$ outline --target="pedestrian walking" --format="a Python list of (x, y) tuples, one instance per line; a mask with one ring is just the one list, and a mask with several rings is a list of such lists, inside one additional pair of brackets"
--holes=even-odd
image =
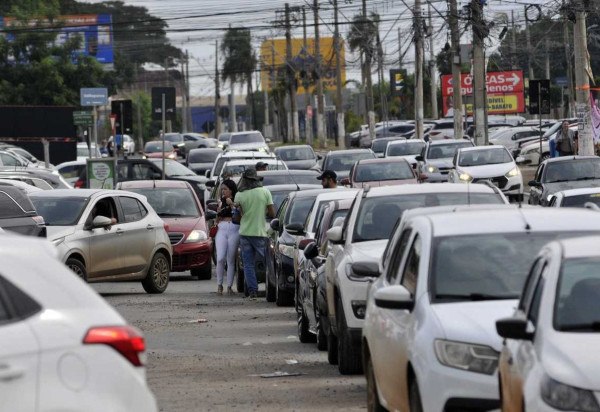
[(569, 129), (569, 123), (565, 119), (562, 123), (561, 129), (558, 132), (556, 138), (556, 148), (560, 156), (567, 156), (575, 154), (575, 144), (574, 139), (575, 135), (575, 131)]
[(235, 198), (235, 202), (239, 207), (241, 215), (240, 228), (240, 243), (245, 279), (248, 293), (250, 298), (257, 298), (258, 284), (255, 269), (257, 259), (265, 260), (268, 234), (266, 227), (265, 215), (270, 218), (276, 217), (271, 192), (262, 186), (262, 177), (258, 176), (255, 169), (246, 169), (243, 174)]
[(232, 288), (235, 271), (235, 261), (239, 243), (239, 233), (240, 225), (239, 212), (235, 206), (234, 201), (237, 191), (236, 183), (229, 179), (225, 179), (221, 185), (221, 196), (217, 210), (217, 219), (218, 230), (215, 238), (217, 262), (216, 268), (218, 289), (217, 294), (223, 295), (223, 283), (225, 272), (225, 265), (227, 268), (227, 293), (231, 295), (234, 293)]
[(337, 188), (337, 174), (332, 170), (324, 170), (321, 174), (321, 175), (317, 177), (317, 180), (321, 180), (322, 187), (326, 189), (333, 189)]

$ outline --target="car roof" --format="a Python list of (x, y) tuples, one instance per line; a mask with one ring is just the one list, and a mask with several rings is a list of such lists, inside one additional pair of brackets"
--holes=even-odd
[(256, 130), (251, 130), (247, 131), (243, 131), (233, 132), (232, 131), (231, 136), (244, 135), (253, 133), (257, 133), (262, 135), (262, 133), (260, 131)]
[(459, 150), (461, 153), (466, 152), (482, 151), (490, 149), (502, 149), (506, 150), (505, 146), (499, 145), (488, 145), (486, 146), (476, 146), (472, 147), (460, 148)]
[(294, 196), (297, 197), (311, 197), (317, 196), (317, 195), (326, 191), (333, 191), (350, 190), (350, 189), (343, 187), (337, 187), (339, 188), (331, 189), (324, 189), (326, 188), (315, 189), (305, 190), (294, 192)]
[(333, 156), (342, 155), (360, 153), (373, 152), (371, 151), (373, 150), (364, 148), (365, 149), (346, 149), (330, 151), (326, 154), (328, 156), (335, 155)]
[(356, 165), (372, 164), (393, 163), (400, 163), (407, 162), (406, 158), (400, 157), (385, 157), (385, 158), (363, 159), (356, 162)]
[(186, 181), (176, 180), (136, 180), (134, 181), (129, 181), (119, 182), (120, 189), (125, 190), (139, 188), (187, 188), (191, 189), (191, 186)]
[(188, 154), (196, 153), (201, 152), (224, 152), (220, 149), (218, 148), (194, 148), (196, 149), (191, 149)]
[(326, 201), (342, 199), (354, 199), (359, 190), (358, 188), (351, 188), (341, 191), (329, 191), (320, 193), (317, 195), (317, 199), (319, 202)]
[(397, 195), (427, 193), (464, 193), (465, 197), (469, 193), (485, 193), (494, 194), (498, 193), (488, 186), (483, 184), (473, 184), (449, 183), (429, 183), (425, 184), (413, 184), (397, 185), (381, 187), (374, 187), (365, 192), (367, 198), (373, 197)]
[(266, 153), (258, 151), (232, 151), (230, 152), (224, 152), (218, 156), (219, 159), (224, 157), (229, 158), (273, 158), (276, 156), (272, 153)]
[(473, 143), (468, 139), (444, 139), (442, 140), (437, 140), (429, 141), (428, 144), (429, 146), (442, 145), (453, 144), (457, 144), (467, 142)]
[(309, 145), (287, 145), (285, 146), (281, 146), (274, 148), (274, 151), (287, 150), (287, 149), (304, 148), (313, 148)]
[(553, 232), (600, 231), (600, 216), (598, 212), (580, 208), (520, 208), (516, 206), (506, 206), (493, 210), (493, 220), (489, 210), (460, 210), (450, 213), (431, 214), (414, 218), (428, 220), (433, 228), (434, 236), (454, 236), (474, 234), (524, 232)]
[[(257, 163), (255, 159), (237, 159), (235, 160), (230, 160), (225, 163), (225, 167), (229, 166), (244, 165), (254, 165)], [(284, 162), (275, 158), (266, 158), (261, 160), (261, 162), (265, 163), (270, 165), (283, 164)]]
[(565, 239), (556, 242), (562, 247), (563, 258), (567, 259), (589, 257), (600, 257), (600, 250), (596, 247), (600, 241), (600, 236), (583, 236), (585, 237), (580, 237)]
[(388, 144), (388, 148), (391, 145), (405, 144), (406, 143), (417, 142), (425, 144), (426, 142), (422, 139), (407, 139), (403, 140), (396, 140), (392, 141)]
[(258, 171), (258, 176), (267, 176), (290, 175), (294, 175), (298, 176), (307, 175), (314, 175), (315, 177), (320, 175), (320, 172), (315, 170), (302, 170), (294, 169), (286, 170), (282, 169), (280, 170), (274, 170)]
[(574, 160), (591, 159), (596, 159), (600, 160), (600, 157), (591, 155), (592, 156), (582, 156), (576, 155), (574, 156), (566, 156), (551, 158), (544, 161), (543, 163), (554, 163), (570, 161)]
[(303, 191), (322, 188), (320, 184), (297, 184), (299, 185), (293, 184), (279, 184), (277, 185), (268, 185), (263, 187), (267, 188), (270, 192), (287, 191), (291, 190), (296, 191), (299, 187), (302, 192)]
[(41, 197), (73, 197), (86, 198), (101, 194), (114, 195), (123, 195), (122, 191), (102, 189), (76, 189), (78, 190), (70, 189), (56, 189), (54, 190), (45, 190), (41, 192), (37, 192), (30, 195), (30, 196)]
[(596, 187), (597, 188), (581, 188), (571, 189), (560, 191), (554, 194), (557, 195), (561, 194), (565, 197), (578, 196), (578, 195), (591, 194), (600, 193), (600, 188)]

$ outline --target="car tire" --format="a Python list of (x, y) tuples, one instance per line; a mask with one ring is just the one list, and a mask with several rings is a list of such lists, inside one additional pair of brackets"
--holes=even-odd
[(337, 338), (330, 330), (327, 335), (327, 357), (329, 365), (338, 365), (338, 347)]
[(308, 320), (306, 317), (302, 306), (301, 305), (297, 314), (297, 318), (298, 326), (297, 324), (298, 332), (298, 336), (301, 343), (310, 343), (315, 342), (315, 335), (311, 334), (309, 330), (309, 325)]
[(337, 341), (338, 345), (338, 370), (343, 375), (357, 374), (362, 373), (362, 360), (360, 355), (352, 344), (351, 338), (349, 334), (343, 309), (340, 301), (338, 300), (336, 305), (336, 316), (338, 337)]
[(169, 282), (170, 266), (168, 258), (162, 253), (160, 252), (155, 254), (148, 269), (147, 275), (141, 282), (144, 289), (147, 293), (154, 294), (163, 293), (167, 288)]
[(316, 327), (317, 331), (316, 340), (317, 348), (319, 351), (323, 351), (327, 350), (327, 336), (323, 327), (322, 320), (321, 322), (321, 317), (317, 312), (316, 317)]
[(85, 266), (82, 261), (76, 258), (69, 258), (65, 263), (66, 266), (73, 271), (76, 275), (82, 279), (82, 280), (87, 282), (87, 272)]
[(197, 280), (210, 280), (212, 276), (212, 262), (209, 258), (209, 261), (203, 266), (202, 267), (193, 269), (190, 271), (192, 276), (197, 278)]
[(280, 290), (279, 285), (279, 281), (278, 276), (276, 276), (275, 295), (276, 299), (275, 300), (276, 305), (279, 307), (288, 307), (293, 305), (293, 295), (288, 292), (289, 291), (284, 291)]
[(410, 412), (423, 412), (423, 408), (422, 406), (420, 392), (416, 377), (413, 377), (409, 385), (409, 406)]
[(271, 285), (268, 279), (265, 280), (266, 300), (268, 302), (275, 302), (276, 300), (276, 293), (275, 286)]
[(236, 265), (237, 269), (236, 274), (236, 284), (237, 292), (239, 293), (243, 293), (244, 291), (245, 284), (244, 275), (243, 269), (239, 267), (239, 263), (236, 259)]
[(366, 361), (366, 372), (365, 370), (367, 385), (367, 412), (385, 412), (386, 410), (381, 404), (379, 400), (377, 386), (371, 356), (367, 355), (368, 357)]

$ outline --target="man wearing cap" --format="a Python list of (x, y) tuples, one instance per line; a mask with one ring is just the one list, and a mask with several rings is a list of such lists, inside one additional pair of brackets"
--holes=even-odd
[(239, 228), (241, 253), (243, 264), (245, 279), (250, 298), (257, 298), (258, 284), (255, 269), (255, 263), (258, 258), (264, 260), (266, 255), (267, 239), (267, 232), (265, 219), (265, 215), (270, 218), (276, 217), (271, 192), (262, 186), (262, 177), (259, 177), (255, 169), (246, 169), (243, 174), (239, 186), (239, 190), (235, 197), (235, 202), (239, 207), (241, 213), (240, 230)]
[(268, 169), (268, 164), (264, 162), (260, 161), (255, 165), (256, 172), (257, 171), (267, 171)]
[(333, 189), (337, 188), (337, 174), (332, 170), (324, 170), (321, 175), (316, 178), (321, 181), (322, 185), (324, 189)]

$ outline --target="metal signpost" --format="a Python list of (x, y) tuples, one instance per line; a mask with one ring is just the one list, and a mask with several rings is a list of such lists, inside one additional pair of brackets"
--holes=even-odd
[(542, 139), (543, 135), (542, 128), (542, 114), (550, 114), (550, 79), (542, 79), (540, 80), (529, 80), (529, 113), (533, 115), (539, 115), (539, 132), (540, 136), (539, 141), (539, 150), (540, 162), (541, 164), (542, 148)]
[(89, 106), (93, 107), (93, 135), (95, 146), (98, 149), (97, 128), (97, 117), (98, 119), (97, 110), (98, 106), (104, 106), (108, 104), (108, 92), (107, 88), (80, 88), (80, 106)]
[(164, 155), (165, 147), (165, 138), (166, 120), (174, 121), (176, 112), (176, 89), (173, 87), (153, 87), (151, 91), (152, 99), (152, 116), (153, 120), (162, 120), (162, 128), (161, 135), (163, 155), (162, 158), (162, 179), (165, 180), (166, 167), (165, 163), (166, 163)]

